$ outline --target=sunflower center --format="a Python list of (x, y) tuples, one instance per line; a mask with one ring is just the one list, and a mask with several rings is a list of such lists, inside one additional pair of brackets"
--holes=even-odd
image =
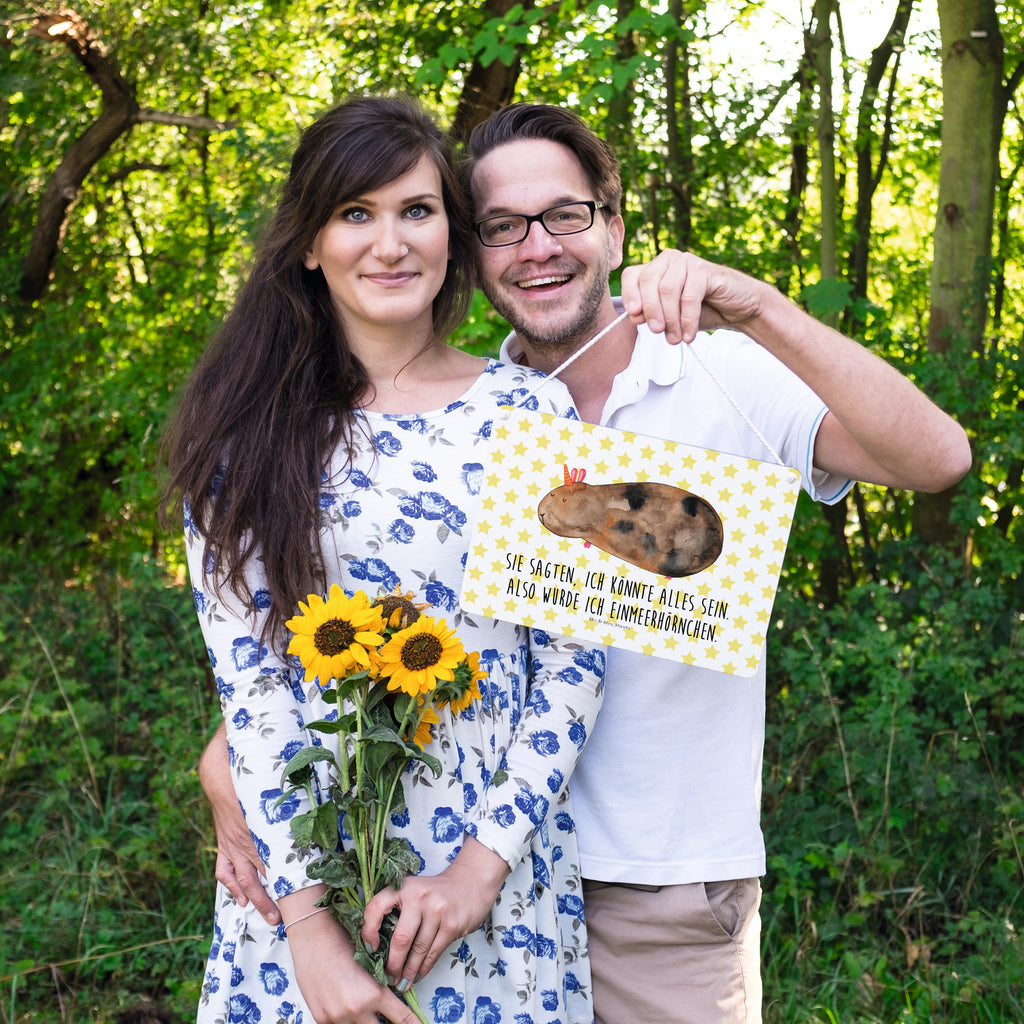
[(356, 631), (350, 622), (341, 619), (331, 619), (321, 624), (314, 633), (313, 642), (318, 652), (325, 656), (333, 656), (341, 653), (351, 646), (355, 640)]
[(431, 634), (421, 633), (405, 641), (401, 650), (401, 663), (408, 671), (428, 669), (438, 663), (444, 651), (443, 645), (439, 639)]
[(420, 611), (412, 601), (400, 596), (389, 594), (377, 600), (374, 604), (381, 608), (384, 621), (388, 622), (395, 611), (401, 611), (400, 628), (406, 628), (414, 623), (420, 615)]

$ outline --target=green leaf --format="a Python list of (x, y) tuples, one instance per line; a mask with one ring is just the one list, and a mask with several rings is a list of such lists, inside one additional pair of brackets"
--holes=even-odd
[(839, 278), (826, 278), (804, 287), (800, 297), (805, 303), (810, 314), (819, 319), (830, 319), (843, 312), (851, 304), (852, 286), (849, 281)]
[(343, 890), (337, 889), (330, 889), (326, 895), (317, 903), (329, 906), (332, 915), (347, 931), (357, 951), (363, 948), (364, 944), (360, 934), (363, 916), (363, 904), (356, 894), (356, 885)]
[(405, 744), (396, 738), (397, 742), (388, 742), (378, 741), (367, 747), (364, 752), (364, 764), (368, 775), (377, 780), (387, 772), (392, 773), (389, 777), (401, 774), (409, 760), (409, 751)]
[(339, 699), (353, 696), (369, 678), (369, 671), (364, 669), (346, 676), (344, 679), (337, 681), (337, 693)]
[(377, 881), (380, 887), (401, 888), (405, 878), (421, 870), (421, 860), (404, 838), (392, 837), (386, 841), (379, 866)]
[(327, 762), (337, 767), (335, 757), (331, 751), (321, 746), (307, 746), (298, 751), (287, 763), (282, 772), (282, 787), (288, 786), (292, 788), (303, 788), (312, 775), (312, 765), (317, 762)]
[(438, 55), (445, 69), (449, 69), (457, 67), (461, 64), (469, 60), (471, 55), (469, 50), (465, 45), (459, 44), (445, 43), (439, 48)]
[(313, 837), (313, 844), (324, 849), (332, 849), (337, 845), (339, 836), (338, 823), (338, 810), (331, 802), (319, 805), (314, 812)]
[[(392, 909), (383, 919), (378, 934), (379, 938), (377, 951), (373, 951), (360, 937), (355, 940), (356, 949), (355, 960), (376, 978), (380, 984), (388, 984), (384, 975), (384, 969), (390, 948), (391, 938), (399, 917), (399, 911)], [(362, 914), (357, 925), (357, 934), (362, 925)]]
[(374, 720), (381, 712), (386, 712), (393, 721), (398, 711), (392, 711), (392, 706), (397, 708), (399, 699), (407, 696), (403, 694), (395, 694), (390, 692), (385, 685), (374, 685), (369, 691), (363, 703), (364, 709), (368, 712), (374, 712)]
[(404, 788), (400, 785), (396, 787), (393, 799), (389, 811), (389, 815), (398, 815), (403, 813), (406, 808), (406, 802), (404, 796)]
[(439, 778), (442, 772), (442, 766), (440, 761), (432, 755), (418, 748), (414, 748), (411, 757), (415, 760), (419, 761), (425, 764), (429, 767), (436, 778)]
[(330, 789), (330, 797), (339, 814), (347, 814), (355, 799), (355, 794), (338, 786), (332, 786)]
[(355, 962), (365, 969), (381, 985), (386, 987), (388, 983), (384, 965), (386, 961), (386, 947), (379, 948), (375, 953), (363, 944), (358, 944), (354, 956)]
[[(332, 889), (337, 890), (357, 888), (361, 881), (356, 850), (330, 852), (307, 865), (307, 875), (312, 879), (321, 881)], [(339, 897), (330, 894), (332, 908)]]
[(316, 825), (316, 810), (312, 810), (292, 816), (289, 823), (292, 835), (297, 845), (305, 849), (309, 848), (314, 845), (313, 836)]
[(326, 734), (334, 734), (351, 731), (350, 725), (342, 716), (335, 720), (318, 720), (308, 724), (306, 728)]
[(403, 742), (394, 725), (387, 723), (375, 723), (363, 731), (362, 739), (363, 743), (367, 744), (382, 743), (396, 743), (402, 746)]
[(515, 59), (516, 53), (515, 49), (511, 46), (496, 41), (492, 44), (487, 46), (481, 53), (478, 59), (480, 63), (483, 67), (488, 67), (496, 61), (505, 65), (511, 65)]

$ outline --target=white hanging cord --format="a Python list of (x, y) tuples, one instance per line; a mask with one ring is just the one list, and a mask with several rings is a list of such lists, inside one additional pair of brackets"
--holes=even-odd
[[(703, 361), (697, 353), (693, 345), (688, 345), (688, 352), (696, 361), (765, 448), (773, 457), (778, 465), (785, 466), (784, 461), (781, 456), (758, 429), (731, 395), (720, 380)], [(587, 351), (614, 328), (628, 317), (629, 313), (623, 312), (561, 364), (541, 379), (524, 397), (518, 404), (521, 408), (549, 381), (553, 379)]]
[(628, 317), (629, 313), (623, 312), (584, 345), (569, 357), (560, 365), (551, 371), (534, 386), (519, 404), (521, 406), (536, 394), (539, 389), (548, 381), (553, 379), (587, 351), (614, 328)]
[(709, 377), (717, 386), (726, 399), (747, 425), (755, 436), (773, 457), (778, 465), (785, 466), (784, 462), (781, 456), (762, 434), (731, 395), (719, 379), (704, 362), (697, 353), (695, 349), (691, 344), (688, 351)]

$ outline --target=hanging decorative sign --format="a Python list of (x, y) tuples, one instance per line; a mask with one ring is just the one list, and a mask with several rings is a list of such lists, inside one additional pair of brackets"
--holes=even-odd
[(799, 473), (790, 468), (516, 408), (494, 422), (492, 459), (483, 490), (481, 515), (470, 547), (461, 600), (463, 610), (744, 677), (754, 673), (760, 661), (799, 491)]

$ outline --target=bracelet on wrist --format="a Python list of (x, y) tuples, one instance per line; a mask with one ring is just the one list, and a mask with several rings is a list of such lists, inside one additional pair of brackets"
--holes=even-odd
[(319, 907), (297, 918), (283, 927), (286, 933), (291, 927), (320, 913), (327, 911), (330, 908), (324, 907)]

